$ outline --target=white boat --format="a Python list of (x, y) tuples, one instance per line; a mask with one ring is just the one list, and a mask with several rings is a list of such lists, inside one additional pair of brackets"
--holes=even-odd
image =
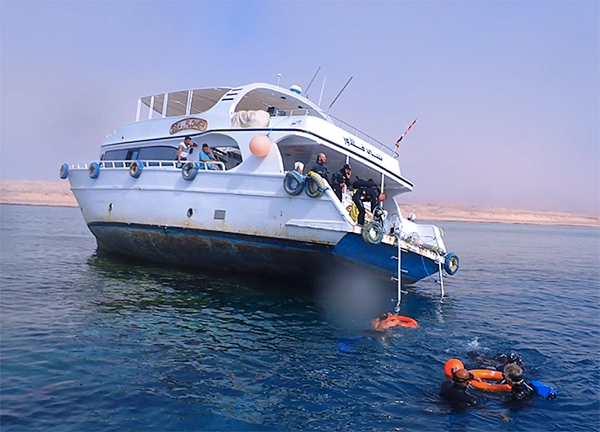
[[(412, 190), (413, 185), (401, 175), (398, 156), (395, 150), (334, 118), (302, 94), (297, 86), (287, 89), (262, 82), (236, 87), (220, 87), (180, 91), (144, 97), (138, 101), (136, 120), (108, 137), (101, 146), (99, 160), (88, 164), (63, 164), (60, 178), (67, 178), (89, 228), (97, 240), (99, 250), (141, 259), (183, 266), (294, 277), (310, 277), (323, 267), (343, 262), (390, 280), (401, 276), (401, 282), (412, 283), (436, 273), (454, 274), (458, 268), (458, 256), (447, 251), (440, 229), (434, 225), (418, 224), (404, 217), (396, 200), (399, 195)], [(305, 177), (290, 173), (298, 160), (309, 170), (320, 152), (326, 152), (331, 173), (350, 163), (354, 178), (373, 179), (389, 197), (383, 204), (386, 218), (365, 223), (364, 230), (353, 218), (351, 190), (346, 191), (340, 201), (328, 183), (312, 173)], [(198, 146), (207, 143), (212, 149), (216, 162), (200, 163), (200, 147), (192, 148), (185, 163), (177, 163), (178, 145), (189, 135)]]

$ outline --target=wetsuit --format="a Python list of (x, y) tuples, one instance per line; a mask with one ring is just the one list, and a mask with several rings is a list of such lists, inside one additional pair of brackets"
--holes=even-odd
[(376, 184), (371, 180), (366, 181), (359, 179), (352, 184), (355, 191), (353, 197), (353, 201), (359, 211), (357, 223), (363, 226), (366, 212), (364, 206), (363, 201), (369, 201), (371, 204), (371, 212), (379, 205), (379, 197), (380, 191)]
[(521, 402), (532, 397), (535, 393), (534, 387), (528, 380), (523, 380), (517, 384), (513, 382), (510, 396), (512, 400)]
[(350, 178), (346, 176), (345, 168), (340, 169), (340, 170), (335, 172), (332, 176), (332, 187), (336, 195), (341, 202), (342, 200), (342, 188), (341, 183), (345, 183), (348, 187), (350, 183)]
[(499, 371), (503, 371), (505, 367), (509, 364), (516, 364), (524, 370), (525, 368), (521, 356), (514, 352), (509, 352), (508, 354), (500, 353), (496, 355), (492, 358), (481, 355), (474, 351), (471, 351), (467, 354), (473, 359), (481, 366), (487, 368), (491, 368)]
[(467, 386), (461, 386), (449, 381), (443, 383), (441, 388), (440, 395), (443, 398), (453, 404), (463, 407), (467, 407), (479, 405), (479, 399), (472, 395), (467, 392)]

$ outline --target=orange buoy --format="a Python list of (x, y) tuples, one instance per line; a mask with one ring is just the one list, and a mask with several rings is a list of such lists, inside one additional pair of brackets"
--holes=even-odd
[(448, 377), (453, 377), (453, 371), (461, 369), (464, 369), (464, 365), (460, 360), (453, 358), (454, 359), (449, 359), (446, 363), (444, 368), (445, 372)]
[(251, 153), (256, 156), (261, 158), (266, 156), (270, 152), (271, 148), (271, 142), (268, 136), (264, 135), (255, 135), (250, 141), (249, 145)]

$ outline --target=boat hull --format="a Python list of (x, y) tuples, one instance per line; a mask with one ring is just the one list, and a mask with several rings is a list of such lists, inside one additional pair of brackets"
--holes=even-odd
[[(148, 261), (185, 267), (213, 270), (219, 272), (247, 273), (305, 280), (313, 279), (328, 268), (341, 264), (366, 271), (388, 281), (397, 276), (397, 248), (386, 244), (370, 245), (364, 242), (360, 235), (349, 233), (335, 246), (275, 238), (185, 228), (106, 222), (98, 222), (87, 225), (97, 239), (98, 249), (102, 251)], [(403, 282), (410, 284), (437, 272), (439, 267), (431, 260), (409, 251), (402, 251)]]

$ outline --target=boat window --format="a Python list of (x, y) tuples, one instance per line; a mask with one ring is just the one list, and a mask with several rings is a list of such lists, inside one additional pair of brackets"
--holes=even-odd
[(229, 136), (216, 133), (210, 133), (194, 139), (194, 142), (196, 142), (201, 150), (203, 143), (207, 143), (211, 148), (216, 159), (224, 164), (225, 170), (229, 170), (239, 165), (242, 161), (242, 155), (237, 142)]
[(139, 159), (144, 160), (172, 160), (177, 158), (177, 154), (178, 152), (177, 148), (166, 146), (157, 146), (153, 147), (145, 147), (140, 149), (139, 155)]
[(177, 147), (161, 146), (154, 146), (152, 147), (134, 148), (126, 149), (110, 150), (104, 153), (101, 160), (133, 160), (137, 159), (146, 160), (173, 160), (177, 158)]
[(187, 104), (189, 92), (187, 91), (181, 91), (179, 92), (169, 93), (168, 95), (166, 117), (174, 116), (180, 116), (186, 114)]
[(126, 160), (127, 154), (129, 150), (125, 149), (120, 149), (118, 150), (111, 150), (106, 152), (102, 155), (101, 160)]
[[(167, 100), (165, 116), (169, 117), (186, 115), (189, 105), (190, 115), (201, 113), (210, 109), (231, 89), (228, 88), (209, 88), (205, 89), (186, 90), (168, 93), (166, 96)], [(139, 100), (139, 106), (136, 121), (152, 118), (162, 117), (165, 110), (165, 94), (159, 94), (157, 95), (144, 97)], [(191, 101), (189, 101), (190, 91), (192, 95)]]

